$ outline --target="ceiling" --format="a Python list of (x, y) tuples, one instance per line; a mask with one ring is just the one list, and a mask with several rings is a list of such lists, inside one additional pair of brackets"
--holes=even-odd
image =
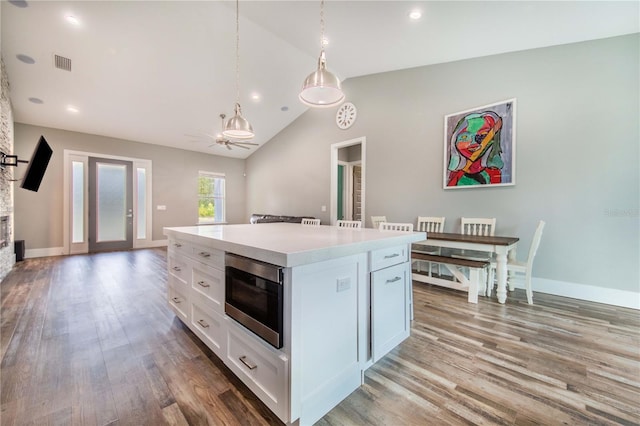
[[(240, 101), (244, 115), (254, 127), (258, 146), (248, 150), (213, 145), (208, 136), (220, 132), (220, 112), (231, 116), (236, 97), (235, 1), (37, 1), (11, 0), (1, 2), (1, 48), (9, 79), (14, 121), (23, 123), (119, 138), (244, 159), (307, 110), (296, 97), (305, 77), (315, 69), (320, 46), (320, 1), (240, 1)], [(388, 71), (509, 52), (640, 32), (639, 1), (532, 1), (327, 1), (324, 10), (328, 68), (343, 79)], [(54, 54), (71, 59), (71, 71), (57, 69), (54, 65)], [(414, 9), (422, 10), (423, 17), (412, 22), (407, 15)], [(64, 17), (70, 14), (78, 19), (79, 25), (69, 24)], [(66, 111), (71, 104), (78, 112)]]

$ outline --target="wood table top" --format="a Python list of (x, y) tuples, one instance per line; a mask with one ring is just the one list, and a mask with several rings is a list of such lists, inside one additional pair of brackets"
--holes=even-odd
[(518, 242), (519, 238), (515, 237), (493, 236), (488, 236), (470, 235), (455, 233), (441, 233), (429, 232), (427, 235), (427, 244), (429, 240), (445, 240), (459, 242), (475, 243), (482, 244), (503, 245), (508, 246)]

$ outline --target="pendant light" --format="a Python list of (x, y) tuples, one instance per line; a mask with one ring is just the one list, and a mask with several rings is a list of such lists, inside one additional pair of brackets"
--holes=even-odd
[(301, 102), (311, 107), (329, 107), (334, 106), (342, 102), (346, 96), (342, 92), (340, 80), (332, 73), (326, 69), (326, 58), (324, 50), (324, 0), (321, 0), (320, 17), (321, 35), (320, 42), (321, 48), (317, 70), (312, 73), (305, 79), (302, 90), (299, 95)]
[(249, 122), (242, 116), (241, 107), (239, 102), (240, 96), (240, 86), (239, 77), (240, 73), (239, 69), (240, 65), (239, 48), (239, 0), (236, 0), (236, 101), (234, 110), (235, 114), (227, 122), (222, 133), (225, 137), (233, 139), (252, 139), (255, 135), (253, 129)]

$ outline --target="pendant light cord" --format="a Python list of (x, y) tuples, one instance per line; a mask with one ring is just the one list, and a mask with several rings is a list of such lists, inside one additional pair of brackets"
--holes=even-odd
[(324, 0), (321, 0), (320, 15), (321, 39), (320, 37), (321, 52), (323, 49), (324, 51), (324, 44), (325, 40), (324, 35), (325, 28), (324, 15)]
[(236, 104), (239, 104), (240, 92), (240, 66), (239, 45), (240, 38), (239, 35), (239, 0), (236, 0)]

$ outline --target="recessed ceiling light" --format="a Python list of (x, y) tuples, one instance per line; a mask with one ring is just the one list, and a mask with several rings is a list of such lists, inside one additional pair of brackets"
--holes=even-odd
[(251, 95), (251, 99), (256, 102), (260, 100), (261, 98), (260, 94), (256, 93), (252, 93)]
[(71, 113), (75, 114), (79, 112), (78, 108), (75, 107), (71, 105), (70, 105), (68, 106), (67, 106), (66, 110)]
[(76, 16), (69, 14), (65, 16), (65, 20), (69, 23), (76, 26), (80, 25), (80, 21), (79, 20)]
[(39, 98), (33, 97), (28, 98), (29, 101), (36, 104), (43, 104), (43, 100)]
[(285, 112), (289, 110), (288, 106), (282, 106), (281, 109), (281, 111)]
[(410, 19), (414, 20), (418, 20), (422, 17), (422, 13), (420, 10), (416, 9), (413, 9), (409, 14)]
[(34, 64), (35, 62), (35, 60), (31, 57), (27, 55), (22, 54), (18, 54), (17, 56), (16, 54), (16, 58), (22, 62), (28, 64)]

